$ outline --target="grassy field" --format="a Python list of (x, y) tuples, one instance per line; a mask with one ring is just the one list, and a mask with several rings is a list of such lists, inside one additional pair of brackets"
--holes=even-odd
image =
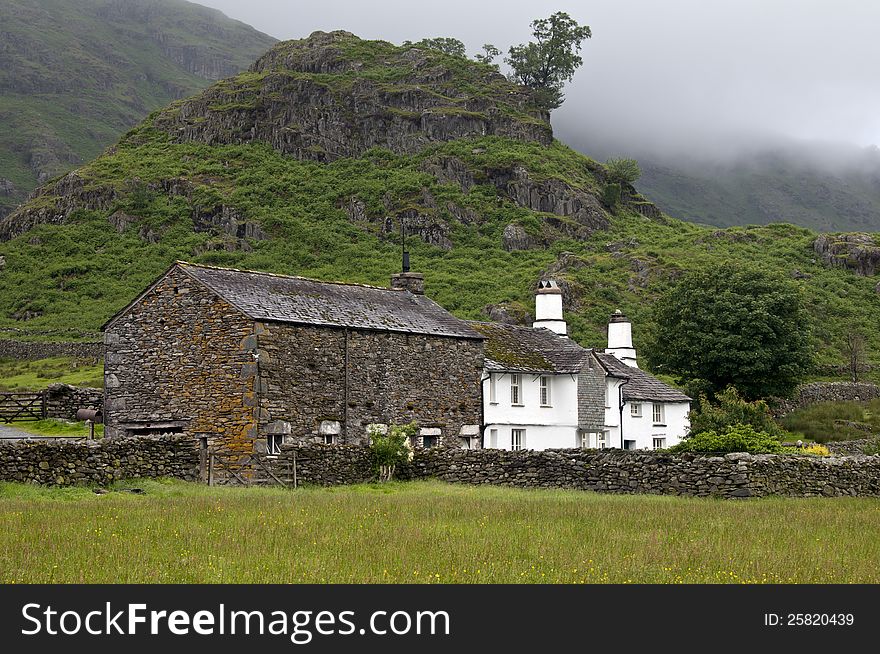
[(880, 398), (871, 401), (823, 402), (793, 411), (779, 421), (783, 428), (797, 435), (819, 442), (867, 438), (880, 434)]
[[(84, 488), (53, 489), (11, 484), (0, 484), (0, 581), (5, 583), (108, 582), (223, 582), (288, 583), (307, 582), (532, 583), (773, 583), (880, 582), (880, 502), (869, 499), (775, 499), (733, 501), (644, 496), (607, 496), (587, 493), (456, 486), (427, 482), (299, 490), (211, 488), (190, 483), (139, 481), (118, 485), (114, 492), (99, 496)], [(131, 486), (145, 490), (142, 495), (122, 491)]]
[[(70, 438), (73, 437), (87, 437), (89, 434), (89, 429), (85, 422), (72, 422), (54, 419), (43, 419), (45, 420), (29, 421), (22, 420), (9, 423), (7, 426), (36, 435), (41, 436)], [(99, 438), (103, 437), (103, 425), (98, 423), (95, 427), (95, 437)]]
[(78, 386), (103, 387), (103, 364), (67, 357), (57, 357), (37, 360), (24, 360), (0, 359), (0, 391), (20, 392), (24, 391), (41, 390), (53, 383), (64, 383)]

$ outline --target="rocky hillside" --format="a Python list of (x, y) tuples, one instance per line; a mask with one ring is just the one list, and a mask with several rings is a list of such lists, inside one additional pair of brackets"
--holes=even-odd
[[(68, 327), (95, 330), (175, 259), (385, 285), (400, 263), (399, 228), (404, 224), (414, 269), (425, 272), (428, 294), (462, 317), (529, 322), (534, 284), (548, 274), (560, 279), (573, 335), (587, 345), (601, 345), (607, 315), (619, 307), (635, 318), (637, 340), (651, 329), (646, 320), (649, 304), (689, 267), (732, 258), (760, 263), (797, 279), (816, 318), (815, 345), (829, 375), (841, 361), (839, 347), (848, 328), (880, 322), (880, 291), (870, 243), (853, 235), (824, 236), (790, 225), (715, 230), (669, 218), (630, 187), (613, 206), (606, 204), (605, 168), (554, 139), (548, 115), (535, 107), (530, 94), (485, 65), (413, 46), (401, 47), (335, 32), (277, 44), (246, 71), (155, 113), (94, 161), (41, 188), (29, 202), (0, 222), (0, 250), (5, 266), (0, 274), (0, 328), (30, 335)], [(880, 333), (868, 331), (871, 347), (880, 352)]]
[(174, 99), (188, 96), (216, 80), (239, 73), (276, 40), (218, 12), (183, 0), (4, 0), (0, 5), (0, 217), (16, 206), (36, 185), (91, 159), (149, 113)]

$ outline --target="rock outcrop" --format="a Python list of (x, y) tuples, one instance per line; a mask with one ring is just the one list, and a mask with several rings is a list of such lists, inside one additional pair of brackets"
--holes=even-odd
[(880, 245), (874, 235), (859, 233), (849, 233), (845, 234), (822, 234), (813, 242), (813, 249), (827, 266), (847, 269), (863, 276), (874, 276), (880, 269)]

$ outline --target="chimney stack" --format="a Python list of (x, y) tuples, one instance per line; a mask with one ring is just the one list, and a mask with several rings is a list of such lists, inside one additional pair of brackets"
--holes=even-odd
[(539, 281), (535, 299), (535, 317), (534, 328), (547, 328), (562, 336), (567, 337), (567, 325), (563, 318), (562, 291), (555, 280)]
[(403, 272), (392, 275), (390, 288), (397, 290), (407, 290), (411, 293), (417, 295), (424, 295), (424, 275), (420, 273), (408, 272)]
[(632, 326), (630, 320), (618, 309), (612, 315), (608, 327), (608, 345), (606, 352), (612, 354), (622, 362), (631, 367), (638, 368), (636, 357), (636, 352), (632, 344)]

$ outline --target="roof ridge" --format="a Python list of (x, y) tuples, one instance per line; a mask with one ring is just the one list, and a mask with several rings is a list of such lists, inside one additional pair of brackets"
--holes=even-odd
[(405, 290), (352, 282), (346, 282), (335, 280), (325, 280), (295, 275), (288, 275), (263, 271), (211, 265), (191, 262), (176, 259), (175, 264), (187, 267), (201, 268), (211, 270), (229, 271), (234, 272), (260, 275), (284, 279), (293, 279), (324, 284), (330, 284), (342, 286), (350, 286), (397, 293)]

